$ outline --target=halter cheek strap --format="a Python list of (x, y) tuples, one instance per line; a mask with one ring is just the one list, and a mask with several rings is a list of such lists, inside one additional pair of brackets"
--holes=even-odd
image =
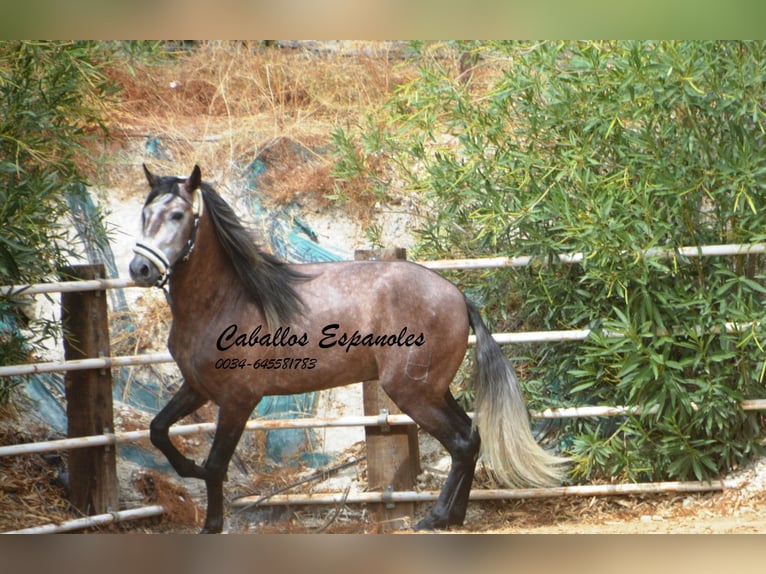
[(175, 263), (171, 263), (163, 252), (151, 242), (137, 242), (133, 248), (133, 252), (146, 258), (160, 271), (161, 275), (155, 286), (163, 289), (168, 280), (171, 273), (176, 264), (180, 261), (187, 261), (194, 249), (197, 231), (204, 208), (204, 203), (201, 189), (198, 188), (195, 192), (192, 204), (194, 215), (194, 220), (192, 230), (189, 238)]

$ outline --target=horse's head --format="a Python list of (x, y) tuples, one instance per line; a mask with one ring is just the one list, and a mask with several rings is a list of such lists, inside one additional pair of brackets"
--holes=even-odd
[(194, 246), (196, 232), (203, 209), (200, 168), (196, 165), (188, 179), (169, 176), (160, 177), (152, 174), (144, 164), (144, 171), (151, 189), (142, 210), (141, 221), (141, 234), (133, 250), (135, 254), (129, 266), (130, 277), (140, 286), (164, 286), (171, 271), (178, 262), (187, 259)]

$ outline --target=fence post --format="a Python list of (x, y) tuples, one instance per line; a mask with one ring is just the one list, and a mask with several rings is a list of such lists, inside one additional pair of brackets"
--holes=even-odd
[[(388, 427), (381, 425), (375, 427), (365, 426), (368, 485), (370, 489), (386, 493), (412, 489), (420, 470), (417, 426), (407, 425)], [(370, 505), (373, 516), (384, 531), (403, 527), (406, 517), (414, 518), (414, 502), (386, 502)], [(401, 413), (398, 408), (385, 393), (377, 380), (363, 382), (363, 394), (364, 414), (377, 416)], [(378, 260), (406, 259), (406, 250), (401, 248), (379, 250), (355, 250), (355, 260)]]
[[(99, 514), (118, 510), (118, 483), (117, 479), (115, 445), (77, 449), (69, 452), (68, 459), (70, 483), (70, 500), (75, 507), (86, 515)], [(98, 291), (62, 293), (61, 297), (65, 358), (69, 360), (108, 357), (110, 352), (106, 291)], [(114, 432), (111, 369), (90, 369), (86, 370), (68, 371), (65, 376), (65, 391), (67, 404), (68, 438)], [(104, 264), (66, 267), (62, 272), (67, 278), (77, 280), (92, 280), (106, 277)]]

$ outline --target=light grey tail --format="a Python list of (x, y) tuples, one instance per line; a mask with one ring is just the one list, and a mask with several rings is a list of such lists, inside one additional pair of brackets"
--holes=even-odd
[(531, 433), (529, 415), (524, 397), (512, 364), (505, 356), (484, 323), (476, 306), (466, 299), (470, 325), (476, 335), (476, 357), (477, 373), (474, 423), (478, 428), (481, 439), (482, 453), (499, 481), (511, 487), (544, 487), (560, 485), (565, 476), (567, 459), (547, 453), (539, 446)]

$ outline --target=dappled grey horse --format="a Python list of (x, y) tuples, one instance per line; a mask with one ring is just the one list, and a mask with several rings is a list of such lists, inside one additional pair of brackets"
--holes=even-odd
[[(530, 432), (528, 410), (512, 366), (490, 334), (475, 306), (449, 281), (422, 266), (407, 261), (355, 261), (290, 265), (261, 250), (228, 204), (202, 178), (196, 165), (188, 179), (155, 175), (143, 167), (151, 189), (141, 212), (141, 234), (128, 270), (138, 285), (166, 288), (173, 317), (168, 346), (185, 382), (151, 423), (151, 442), (163, 453), (180, 476), (204, 479), (207, 491), (207, 513), (203, 532), (221, 532), (223, 525), (223, 482), (228, 465), (251, 412), (265, 395), (298, 394), (377, 378), (392, 400), (422, 428), (441, 442), (451, 456), (451, 469), (434, 507), (417, 525), (417, 529), (438, 529), (463, 523), (480, 447), (498, 478), (508, 485), (539, 487), (557, 484), (563, 477), (563, 460), (540, 449)], [(169, 438), (169, 427), (210, 400), (219, 407), (217, 428), (207, 460), (201, 466), (180, 453)], [(449, 387), (466, 353), (469, 326), (476, 333), (476, 424), (456, 402)]]

